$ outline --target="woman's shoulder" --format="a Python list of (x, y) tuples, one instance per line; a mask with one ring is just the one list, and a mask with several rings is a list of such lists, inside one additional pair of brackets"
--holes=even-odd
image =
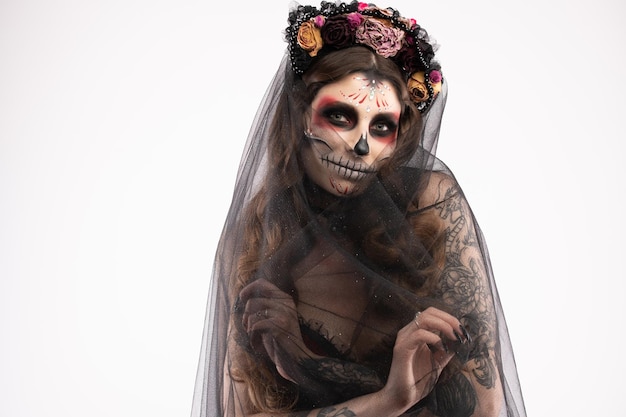
[(412, 193), (412, 205), (417, 206), (418, 209), (424, 209), (444, 202), (450, 199), (462, 196), (462, 191), (454, 175), (449, 170), (442, 170), (422, 171), (412, 168), (406, 168), (401, 174), (405, 182), (414, 182), (415, 188)]
[[(460, 199), (464, 198), (461, 188), (456, 179), (449, 169), (445, 168), (441, 169), (425, 170), (413, 167), (403, 167), (383, 179), (383, 184), (386, 192), (398, 208), (407, 212), (415, 214), (424, 209), (430, 208), (451, 199)], [(373, 194), (378, 191), (372, 190)]]

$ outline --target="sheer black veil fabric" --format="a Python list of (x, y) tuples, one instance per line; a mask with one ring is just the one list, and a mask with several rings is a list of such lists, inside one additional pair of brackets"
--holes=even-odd
[[(296, 77), (285, 55), (261, 103), (252, 125), (239, 167), (232, 199), (215, 257), (192, 408), (192, 417), (234, 416), (244, 395), (224, 373), (234, 364), (233, 345), (250, 354), (249, 341), (236, 324), (239, 314), (234, 284), (243, 270), (252, 261), (253, 279), (266, 279), (291, 296), (299, 311), (300, 329), (312, 350), (343, 363), (355, 364), (372, 376), (367, 382), (327, 378), (314, 372), (298, 371), (303, 383), (284, 381), (275, 389), (298, 393), (291, 396), (293, 411), (322, 407), (381, 388), (386, 379), (395, 335), (400, 328), (413, 320), (416, 313), (434, 305), (458, 317), (475, 339), (471, 347), (455, 346), (459, 364), (470, 358), (494, 357), (496, 370), (485, 367), (477, 378), (483, 378), (485, 386), (499, 386), (504, 398), (499, 416), (517, 417), (526, 416), (513, 353), (483, 236), (460, 187), (448, 167), (435, 156), (442, 117), (447, 95), (447, 81), (428, 112), (424, 114), (420, 137), (414, 139), (420, 145), (394, 170), (381, 175), (360, 195), (350, 198), (332, 198), (303, 176), (291, 178), (283, 176), (272, 163), (272, 123), (280, 123), (283, 132), (303, 132), (303, 126), (295, 122), (301, 107), (293, 98)], [(417, 415), (422, 408), (442, 416), (472, 415), (473, 405), (471, 398), (465, 412), (448, 393), (460, 385), (452, 363), (450, 372), (444, 372), (434, 391), (411, 410)], [(425, 240), (415, 231), (431, 214), (448, 221), (447, 236), (459, 236), (459, 240), (443, 242), (440, 252), (444, 264), (437, 264), (431, 248), (438, 243)], [(279, 220), (286, 222), (276, 248), (264, 238), (254, 242), (258, 257), (242, 267), (241, 254), (249, 255), (249, 214), (252, 205), (261, 230), (273, 230)], [(359, 305), (350, 310), (334, 309), (323, 300), (337, 300), (340, 295), (349, 304), (356, 294), (361, 294)], [(428, 276), (435, 268), (443, 278), (433, 287), (428, 284)], [(469, 258), (459, 244), (461, 238), (475, 253)], [(265, 205), (257, 206), (259, 193), (266, 193)], [(298, 171), (298, 159), (288, 162)], [(349, 329), (346, 334), (328, 329)], [(319, 302), (309, 302), (314, 292)]]

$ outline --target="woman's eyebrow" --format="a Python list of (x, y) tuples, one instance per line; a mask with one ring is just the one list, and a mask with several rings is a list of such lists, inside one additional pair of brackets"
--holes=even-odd
[(340, 111), (344, 112), (349, 115), (355, 115), (357, 112), (357, 106), (334, 99), (328, 100), (321, 100), (317, 107), (314, 109), (317, 111), (324, 111), (331, 110)]
[(376, 120), (380, 118), (388, 118), (392, 120), (397, 123), (398, 121), (399, 123), (400, 116), (400, 112), (394, 111), (372, 111), (371, 114), (373, 119)]
[[(336, 110), (342, 111), (350, 115), (356, 115), (358, 107), (364, 107), (364, 105), (347, 103), (334, 97), (322, 97), (319, 101), (318, 105), (314, 108), (315, 111)], [(369, 113), (372, 118), (387, 117), (393, 120), (397, 123), (400, 118), (400, 111), (384, 110), (376, 110), (374, 109)]]
[(345, 101), (337, 99), (336, 97), (330, 96), (325, 96), (321, 98), (320, 99), (317, 107), (319, 108), (323, 108), (331, 106), (335, 106), (340, 105), (340, 106), (353, 107), (348, 105)]

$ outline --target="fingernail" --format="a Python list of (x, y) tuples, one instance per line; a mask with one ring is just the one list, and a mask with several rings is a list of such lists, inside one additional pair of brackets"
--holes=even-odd
[(233, 313), (239, 313), (241, 310), (242, 309), (240, 297), (238, 295), (234, 301), (234, 303), (232, 309)]
[(463, 340), (460, 335), (457, 331), (453, 331), (453, 332), (457, 339), (459, 343), (463, 343)]
[(466, 328), (462, 325), (460, 325), (460, 328), (464, 335), (467, 341), (470, 343), (472, 342), (472, 339), (469, 333)]

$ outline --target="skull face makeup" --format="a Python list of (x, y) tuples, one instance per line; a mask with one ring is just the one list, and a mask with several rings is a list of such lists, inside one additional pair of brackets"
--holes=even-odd
[(368, 77), (362, 73), (355, 73), (322, 87), (313, 100), (305, 134), (307, 141), (302, 154), (305, 170), (310, 179), (327, 191), (338, 196), (343, 196), (357, 193), (364, 188), (378, 171), (381, 162), (389, 157), (395, 148), (401, 109), (401, 103), (395, 90), (389, 83)]

